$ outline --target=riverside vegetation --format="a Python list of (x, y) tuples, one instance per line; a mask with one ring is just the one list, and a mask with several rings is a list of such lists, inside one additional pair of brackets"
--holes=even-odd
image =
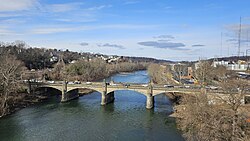
[(67, 80), (72, 81), (76, 80), (81, 81), (94, 81), (103, 79), (112, 75), (116, 73), (123, 72), (131, 72), (141, 70), (145, 70), (147, 67), (147, 63), (143, 63), (125, 62), (121, 62), (113, 64), (109, 64), (104, 61), (100, 59), (94, 59), (90, 61), (88, 61), (80, 59), (76, 62), (72, 64), (66, 65), (63, 70), (62, 68), (63, 67), (59, 64), (54, 67), (54, 71), (50, 72), (47, 72), (47, 75), (48, 79), (57, 80), (62, 80), (66, 78)]
[[(178, 128), (182, 131), (183, 135), (187, 141), (250, 141), (250, 125), (249, 121), (250, 111), (250, 105), (242, 105), (242, 98), (250, 88), (250, 82), (236, 77), (233, 72), (227, 70), (222, 66), (217, 67), (215, 68), (211, 66), (210, 62), (202, 61), (199, 66), (199, 68), (194, 72), (195, 76), (200, 83), (201, 87), (201, 93), (196, 95), (194, 94), (174, 94), (178, 97), (177, 101), (172, 101), (176, 104), (174, 106), (176, 110), (173, 116), (177, 117), (177, 124)], [(163, 84), (168, 82), (169, 77), (168, 73), (173, 74), (178, 72), (171, 72), (171, 69), (168, 68), (162, 69), (161, 65), (157, 64), (152, 64), (154, 65), (150, 65), (148, 70), (150, 75), (155, 83), (159, 83)], [(217, 104), (211, 104), (211, 101), (208, 100), (207, 95), (203, 90), (206, 85), (213, 84), (211, 83), (216, 83), (224, 92), (229, 95), (229, 101), (224, 100), (218, 96), (218, 100), (219, 100)], [(164, 70), (167, 71), (164, 74)]]

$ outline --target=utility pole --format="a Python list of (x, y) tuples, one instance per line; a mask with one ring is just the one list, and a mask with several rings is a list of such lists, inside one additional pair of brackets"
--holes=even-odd
[(238, 58), (240, 56), (240, 52), (241, 40), (241, 16), (240, 18), (240, 22), (239, 29), (238, 42)]
[(249, 30), (247, 30), (247, 49), (249, 46)]
[(221, 58), (222, 56), (222, 48), (223, 44), (222, 41), (223, 37), (223, 33), (221, 31), (221, 43), (220, 54)]
[(246, 52), (246, 56), (249, 56), (248, 52), (250, 52), (250, 49), (247, 49)]

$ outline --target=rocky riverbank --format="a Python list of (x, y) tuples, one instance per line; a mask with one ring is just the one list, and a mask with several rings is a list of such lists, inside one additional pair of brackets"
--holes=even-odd
[[(8, 100), (7, 104), (8, 102), (8, 108), (6, 112), (2, 117), (3, 117), (7, 115), (11, 114), (21, 109), (34, 104), (39, 103), (47, 99), (48, 97), (49, 96), (41, 95), (36, 95), (25, 93), (24, 92), (22, 93), (14, 94), (10, 96), (9, 96)], [(0, 99), (1, 102), (3, 100), (1, 99)]]
[[(32, 105), (43, 102), (49, 98), (49, 95), (45, 94), (30, 94), (23, 92), (22, 93), (14, 94), (10, 95), (8, 99), (8, 108), (6, 113), (2, 116), (0, 116), (0, 118), (11, 114), (23, 108), (25, 108), (31, 105)], [(94, 92), (93, 90), (87, 89), (82, 89), (80, 90), (79, 91), (79, 96), (81, 96)], [(1, 102), (1, 98), (0, 100)]]
[(183, 101), (184, 99), (192, 97), (193, 96), (189, 94), (173, 93), (165, 93), (171, 102), (172, 102), (174, 111), (171, 115), (168, 116), (173, 117), (179, 119), (181, 118), (181, 114), (179, 113), (183, 112), (184, 109), (185, 111), (185, 103)]

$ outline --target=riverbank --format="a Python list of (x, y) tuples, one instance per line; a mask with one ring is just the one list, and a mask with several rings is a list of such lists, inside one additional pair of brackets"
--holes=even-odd
[(165, 93), (165, 94), (169, 99), (172, 103), (174, 111), (173, 112), (171, 115), (168, 116), (173, 117), (177, 119), (181, 119), (182, 118), (180, 113), (182, 113), (185, 109), (185, 103), (183, 101), (188, 98), (189, 99), (193, 99), (190, 97), (194, 97), (190, 94), (186, 94), (184, 95), (180, 93)]
[[(184, 99), (188, 100), (190, 103), (194, 103), (195, 101), (195, 96), (190, 94), (186, 94), (184, 95), (179, 93), (171, 94), (167, 93), (169, 94), (166, 94), (170, 100), (173, 104), (174, 112), (169, 116), (179, 119), (183, 118), (181, 113), (183, 113), (184, 112), (186, 108), (186, 104), (187, 104)], [(250, 104), (243, 104), (245, 105), (241, 105), (239, 109), (239, 113), (244, 113), (248, 118), (250, 121)], [(224, 106), (222, 105), (214, 105), (218, 107)]]
[[(30, 106), (32, 105), (46, 101), (50, 96), (46, 94), (27, 94), (29, 93), (21, 92), (23, 93), (12, 94), (8, 99), (8, 108), (6, 113), (2, 116), (0, 116), (0, 118), (7, 116), (16, 112), (17, 111)], [(79, 91), (79, 96), (81, 96), (89, 94), (95, 91), (88, 89), (82, 89), (80, 90)], [(2, 101), (1, 97), (0, 100), (1, 101)]]
[[(13, 94), (9, 96), (7, 101), (8, 105), (8, 107), (6, 113), (4, 115), (0, 116), (0, 118), (11, 114), (21, 109), (37, 103), (39, 103), (47, 99), (48, 97), (49, 96), (41, 95), (35, 95), (22, 92), (22, 93)], [(3, 100), (1, 99), (0, 99), (1, 102)]]
[[(195, 95), (195, 94), (191, 95), (185, 94), (169, 94), (169, 93), (165, 95), (167, 95), (173, 104), (174, 112), (170, 116), (176, 118), (177, 127), (182, 133), (184, 137), (188, 140), (193, 140), (193, 137), (197, 137), (202, 141), (204, 137), (209, 139), (224, 140), (224, 138), (221, 139), (220, 136), (230, 137), (231, 129), (233, 128), (231, 123), (233, 123), (234, 121), (233, 115), (236, 114), (237, 119), (235, 122), (237, 122), (236, 127), (238, 129), (237, 133), (244, 133), (240, 138), (244, 139), (249, 140), (250, 128), (250, 104), (239, 105), (235, 111), (232, 106), (233, 105), (222, 103), (213, 104), (209, 104), (206, 95), (202, 94)], [(209, 132), (213, 132), (217, 135), (214, 137), (210, 136)], [(220, 126), (222, 128), (216, 128)]]

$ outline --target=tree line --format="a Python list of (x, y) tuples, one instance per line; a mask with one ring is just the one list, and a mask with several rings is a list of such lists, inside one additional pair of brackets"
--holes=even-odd
[(67, 65), (63, 67), (62, 65), (58, 64), (54, 67), (54, 71), (49, 72), (47, 73), (48, 79), (55, 80), (63, 80), (65, 79), (69, 81), (77, 81), (75, 80), (82, 81), (94, 81), (99, 80), (120, 72), (130, 72), (140, 70), (145, 70), (147, 66), (147, 63), (143, 63), (125, 62), (121, 62), (113, 64), (109, 64), (105, 61), (100, 59), (94, 59), (90, 61), (85, 61), (87, 60), (80, 59), (74, 63)]

